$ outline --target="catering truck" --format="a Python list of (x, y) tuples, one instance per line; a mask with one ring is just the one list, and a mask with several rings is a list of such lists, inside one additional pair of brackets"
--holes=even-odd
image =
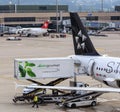
[[(26, 80), (32, 82), (32, 84), (36, 85), (50, 86), (54, 86), (60, 83), (65, 80), (74, 76), (74, 63), (72, 59), (68, 58), (28, 58), (24, 59), (15, 59), (14, 62), (14, 77), (18, 79), (19, 80)], [(30, 88), (29, 86), (25, 88), (24, 87), (22, 95), (15, 95), (14, 99), (12, 100), (16, 103), (18, 101), (23, 101), (28, 100), (26, 101), (31, 101), (31, 97), (29, 96), (32, 96), (36, 94), (41, 93), (43, 92), (45, 102), (48, 97), (48, 95), (44, 94), (44, 90), (45, 89), (37, 88)], [(45, 79), (47, 78), (52, 78), (53, 80), (49, 82), (44, 83), (34, 80), (37, 79)], [(55, 92), (54, 93), (54, 89), (51, 97), (51, 101), (52, 100), (57, 98), (53, 97)], [(57, 90), (57, 93), (61, 93), (64, 94), (64, 91), (60, 90)], [(57, 96), (61, 98), (62, 96), (57, 95)]]
[(74, 75), (74, 63), (72, 59), (68, 58), (29, 58), (25, 59), (15, 59), (14, 64), (14, 77), (18, 79), (33, 79), (50, 78), (58, 78), (73, 77)]

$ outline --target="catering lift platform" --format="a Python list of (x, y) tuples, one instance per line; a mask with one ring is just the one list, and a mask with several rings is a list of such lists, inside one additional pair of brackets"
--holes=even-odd
[[(97, 102), (96, 98), (100, 96), (101, 95), (103, 94), (100, 92), (93, 92), (95, 91), (90, 92), (82, 90), (83, 91), (70, 91), (68, 92), (56, 89), (51, 91), (53, 92), (50, 94), (47, 93), (45, 89), (38, 88), (34, 88), (33, 90), (28, 92), (21, 95), (18, 95), (14, 97), (13, 102), (16, 103), (19, 101), (25, 101), (29, 102), (29, 103), (33, 101), (33, 96), (36, 95), (37, 95), (39, 100), (38, 101), (39, 104), (48, 103), (55, 103), (61, 107), (72, 107), (70, 108), (81, 106), (94, 106), (98, 103)], [(49, 84), (43, 84), (39, 82), (29, 79), (27, 80), (29, 81), (34, 83), (34, 84), (46, 86), (56, 86), (54, 85), (58, 84), (63, 81), (67, 80), (69, 78), (61, 78), (57, 79), (48, 83)], [(82, 82), (78, 82), (70, 81), (70, 86), (73, 86), (74, 84), (78, 87), (86, 87), (89, 85), (87, 84)]]
[[(43, 86), (54, 86), (65, 80), (74, 76), (74, 63), (72, 59), (68, 57), (66, 58), (33, 58), (19, 59), (15, 59), (14, 62), (14, 77), (19, 80), (27, 80), (37, 85)], [(29, 88), (29, 85), (25, 90), (22, 95), (16, 95), (13, 100), (15, 102), (19, 101), (23, 101), (28, 100), (26, 101), (31, 101), (32, 97), (37, 94), (39, 93), (42, 94), (46, 94), (45, 91), (45, 89)], [(52, 81), (51, 81), (46, 84), (44, 84), (42, 83), (34, 80), (38, 79), (46, 79), (51, 78), (54, 80)], [(59, 90), (52, 90), (52, 95), (58, 94), (59, 93), (63, 94), (66, 92)]]
[[(37, 94), (38, 95), (39, 93), (39, 96), (44, 94), (45, 95), (46, 94), (46, 90), (45, 89), (37, 88), (32, 88), (32, 90), (33, 91), (31, 91), (31, 88), (29, 88), (29, 85), (28, 88), (29, 89), (30, 89), (30, 90), (25, 93), (24, 91), (22, 94), (23, 95), (15, 95), (13, 101), (15, 103), (17, 103), (17, 101), (26, 101), (31, 102), (33, 100), (33, 96)], [(46, 84), (44, 84), (40, 82), (30, 79), (26, 79), (29, 81), (35, 84), (42, 86), (55, 86), (55, 85), (60, 83), (65, 80), (69, 78), (59, 78), (57, 79), (52, 81)], [(60, 90), (52, 90), (52, 95), (58, 95), (58, 93), (64, 94), (67, 92)]]
[[(78, 83), (76, 81), (76, 76), (74, 66), (74, 62), (71, 58), (67, 57), (69, 58), (33, 58), (27, 59), (15, 59), (14, 66), (14, 77), (20, 80), (26, 80), (32, 82), (32, 84), (36, 84), (38, 86), (54, 86), (70, 78), (74, 78), (74, 80), (73, 85), (79, 87), (85, 87), (88, 85), (83, 83), (84, 82)], [(47, 94), (46, 89), (36, 88), (32, 88), (28, 85), (27, 87), (22, 90), (24, 90), (22, 94), (20, 95), (15, 95), (13, 99), (13, 102), (16, 103), (19, 101), (23, 101), (32, 102), (33, 100), (33, 96), (36, 95), (38, 96), (39, 100), (39, 104), (50, 102), (58, 103), (62, 101), (64, 98), (65, 102), (71, 101), (71, 102), (75, 100), (76, 103), (79, 99), (80, 100), (84, 99), (84, 101), (88, 101), (92, 96), (92, 100), (96, 99), (101, 93), (91, 92), (92, 93), (87, 93), (84, 91), (71, 91), (67, 92), (59, 89), (49, 89), (53, 92), (51, 94)], [(37, 81), (34, 79), (49, 79), (47, 78), (51, 78), (55, 80), (49, 82), (45, 84)], [(62, 103), (64, 106), (63, 102)], [(70, 85), (71, 87), (71, 84)]]

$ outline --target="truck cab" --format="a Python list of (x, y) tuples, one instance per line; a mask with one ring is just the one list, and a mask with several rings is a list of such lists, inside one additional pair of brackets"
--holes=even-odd
[[(78, 82), (70, 81), (70, 86), (72, 87), (76, 86), (77, 87), (88, 87), (89, 85), (85, 83), (81, 82)], [(73, 93), (81, 95), (86, 93), (88, 91), (80, 90), (78, 91), (70, 91)]]
[[(36, 89), (37, 88), (27, 86), (27, 88), (26, 86), (23, 90), (23, 95), (24, 95)], [(36, 84), (32, 84), (29, 86), (39, 86)]]

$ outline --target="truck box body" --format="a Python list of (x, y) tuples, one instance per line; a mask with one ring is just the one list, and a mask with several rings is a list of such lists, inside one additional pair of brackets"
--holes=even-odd
[(29, 59), (15, 59), (14, 64), (14, 77), (18, 79), (31, 79), (35, 78), (33, 79), (48, 78), (56, 78), (73, 77), (74, 75), (74, 63), (72, 59), (68, 58), (31, 58)]

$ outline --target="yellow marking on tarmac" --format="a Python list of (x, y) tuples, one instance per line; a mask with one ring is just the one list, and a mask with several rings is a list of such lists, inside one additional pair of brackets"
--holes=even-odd
[(106, 50), (102, 48), (96, 48), (97, 51), (102, 51), (102, 52)]

